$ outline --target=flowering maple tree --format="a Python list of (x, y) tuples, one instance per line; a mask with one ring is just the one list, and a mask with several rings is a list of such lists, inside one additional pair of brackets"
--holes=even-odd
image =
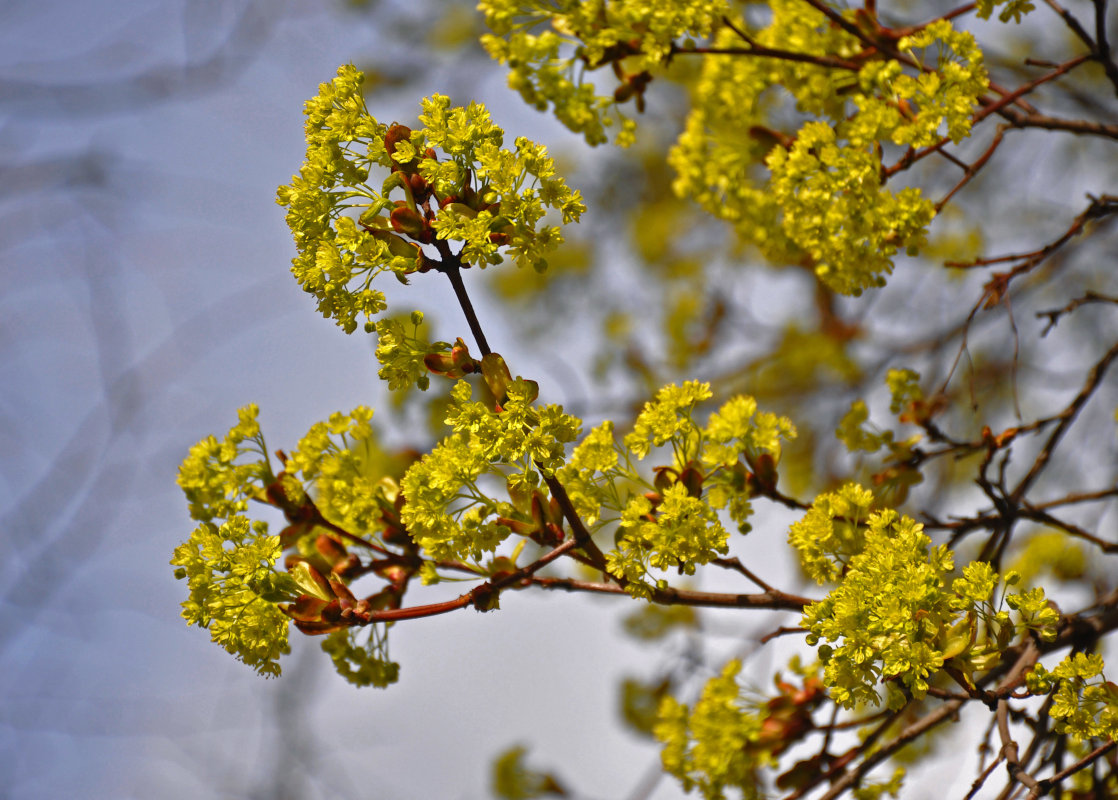
[[(595, 146), (629, 148), (640, 165), (641, 117), (663, 83), (683, 88), (687, 114), (666, 156), (670, 176), (648, 167), (649, 198), (632, 208), (634, 257), (663, 291), (659, 311), (613, 308), (601, 337), (647, 389), (634, 414), (597, 415), (593, 427), (540, 394), (541, 364), (510, 364), (490, 345), (464, 279), (484, 269), (515, 275), (570, 271), (579, 219), (612, 214), (569, 186), (542, 144), (507, 136), (481, 104), (455, 106), (442, 94), (422, 99), (415, 127), (377, 120), (362, 92), (363, 73), (347, 64), (305, 105), (307, 159), (278, 196), (298, 248), (291, 273), (344, 333), (374, 333), (381, 378), (406, 402), (438, 408), (439, 441), (424, 453), (386, 448), (367, 406), (333, 414), (288, 450), (269, 450), (251, 405), (227, 433), (195, 444), (178, 474), (197, 527), (171, 560), (190, 590), (182, 615), (259, 674), (278, 676), (291, 628), (318, 637), (342, 677), (359, 686), (389, 686), (401, 669), (388, 655), (392, 625), (459, 610), (497, 611), (503, 592), (555, 590), (630, 597), (638, 609), (627, 624), (635, 635), (656, 638), (695, 626), (699, 608), (800, 615), (760, 639), (801, 637), (799, 651), (761, 697), (748, 687), (741, 657), (713, 667), (690, 701), (670, 679), (626, 686), (626, 718), (661, 743), (663, 770), (705, 798), (901, 795), (911, 749), (947, 728), (965, 706), (984, 709), (990, 724), (972, 735), (979, 762), (969, 797), (1001, 787), (1001, 796), (1105, 797), (1117, 793), (1118, 686), (1107, 679), (1106, 646), (1118, 624), (1114, 521), (1118, 476), (1112, 367), (1118, 354), (1111, 229), (1118, 197), (1097, 193), (1048, 240), (1010, 255), (981, 255), (985, 223), (954, 213), (968, 202), (1015, 204), (982, 184), (1025, 132), (1109, 148), (1112, 167), (1118, 68), (1109, 46), (1105, 0), (1085, 18), (1051, 1), (980, 2), (929, 14), (811, 0), (731, 2), (481, 0), (485, 51), (509, 69), (509, 86)], [(467, 325), (431, 342), (425, 308), (390, 311), (383, 287), (389, 277), (412, 287), (447, 277)], [(790, 280), (800, 294), (784, 327), (743, 350), (748, 308), (733, 297), (735, 283)], [(529, 771), (517, 749), (497, 762), (497, 790), (509, 798), (563, 793), (555, 777)], [(1072, 34), (1021, 60), (996, 51), (1043, 11)], [(783, 578), (734, 554), (747, 534), (794, 554), (801, 576)], [(688, 259), (689, 231), (721, 225), (726, 252)], [(893, 287), (946, 298), (928, 325), (898, 299)], [(659, 364), (640, 346), (634, 315), (659, 326), (666, 356)], [(752, 589), (716, 592), (695, 587), (712, 570), (740, 578)], [(426, 601), (424, 588), (454, 580), (472, 584), (453, 600)], [(288, 522), (277, 534), (251, 512), (269, 505)], [(1058, 385), (1026, 360), (1062, 359)], [(795, 521), (775, 531), (760, 506), (784, 509)], [(1072, 337), (1044, 351), (1046, 335), (1058, 326)], [(1009, 320), (1011, 338), (989, 334), (991, 319)], [(534, 292), (508, 283), (510, 305)], [(1016, 323), (1030, 308), (1037, 331)]]

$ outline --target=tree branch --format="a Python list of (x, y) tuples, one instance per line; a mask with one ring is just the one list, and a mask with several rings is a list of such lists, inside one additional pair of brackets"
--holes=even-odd
[(1118, 741), (1112, 740), (1101, 745), (1075, 763), (1047, 778), (1039, 781), (1037, 787), (1029, 796), (1029, 800), (1047, 794), (1050, 790), (1068, 777), (1086, 767), (1118, 746)]
[(462, 266), (460, 256), (451, 252), (447, 243), (442, 240), (436, 240), (435, 246), (439, 249), (442, 260), (436, 264), (437, 270), (447, 275), (454, 290), (460, 306), (463, 311), (480, 352), (483, 357), (489, 355), (491, 351), (471, 301), (466, 290), (461, 274)]
[[(744, 608), (782, 610), (801, 612), (805, 606), (815, 602), (811, 599), (788, 594), (776, 590), (758, 594), (737, 594), (682, 590), (673, 588), (663, 589), (652, 588), (650, 600), (658, 604), (721, 608)], [(544, 589), (617, 595), (628, 595), (623, 588), (615, 584), (597, 583), (569, 578), (533, 578), (527, 583)]]
[(952, 718), (964, 704), (964, 700), (952, 700), (908, 726), (896, 737), (868, 755), (853, 769), (846, 772), (832, 783), (831, 789), (819, 798), (819, 800), (834, 800), (853, 787), (873, 768), (909, 743), (935, 727)]
[(998, 701), (996, 715), (998, 732), (1002, 742), (1001, 757), (1004, 758), (1011, 782), (1018, 782), (1026, 786), (1034, 792), (1038, 790), (1040, 785), (1036, 779), (1026, 771), (1020, 761), (1017, 742), (1011, 736), (1008, 725), (1008, 701), (1003, 698)]
[(1029, 471), (1010, 494), (1010, 499), (1020, 505), (1025, 494), (1048, 464), (1053, 452), (1059, 441), (1100, 384), (1109, 366), (1118, 356), (1118, 343), (1115, 343), (1089, 373), (1087, 381), (1072, 402), (1055, 418), (1059, 420), (1055, 429), (1045, 443)]
[(534, 562), (512, 572), (495, 577), (453, 600), (437, 603), (398, 609), (372, 610), (351, 609), (348, 615), (343, 614), (343, 618), (352, 619), (362, 625), (380, 622), (398, 621), (439, 615), (481, 603), (479, 610), (489, 610), (489, 603), (500, 590), (521, 584), (539, 570), (576, 546), (576, 539), (570, 538), (546, 553)]

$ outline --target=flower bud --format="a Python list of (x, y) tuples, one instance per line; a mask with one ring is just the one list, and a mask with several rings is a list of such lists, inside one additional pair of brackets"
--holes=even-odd
[(507, 527), (516, 535), (525, 536), (531, 535), (536, 529), (535, 525), (527, 522), (506, 517), (496, 517), (496, 524)]
[(390, 216), (391, 225), (398, 232), (403, 233), (415, 239), (421, 238), (425, 229), (425, 222), (417, 212), (406, 206), (394, 208)]
[(344, 560), (348, 555), (347, 549), (333, 538), (325, 534), (320, 534), (315, 541), (315, 550), (324, 558), (326, 562), (332, 566)]
[(499, 592), (489, 583), (483, 583), (473, 589), (470, 593), (471, 602), (478, 611), (483, 612), (499, 609)]
[(415, 173), (408, 178), (408, 182), (411, 189), (414, 201), (418, 205), (423, 205), (429, 198), (433, 191), (431, 185), (419, 173)]
[(339, 600), (342, 607), (346, 607), (351, 606), (357, 602), (356, 598), (346, 584), (340, 580), (332, 577), (328, 581), (332, 589)]
[(456, 379), (478, 371), (479, 363), (470, 356), (468, 348), (460, 337), (449, 353), (429, 353), (424, 358), (424, 363), (428, 370), (436, 374), (440, 374), (450, 378)]
[[(654, 487), (661, 493), (666, 492), (668, 488), (675, 483), (678, 478), (678, 474), (674, 468), (666, 466), (654, 467)], [(656, 503), (660, 502), (657, 499)]]

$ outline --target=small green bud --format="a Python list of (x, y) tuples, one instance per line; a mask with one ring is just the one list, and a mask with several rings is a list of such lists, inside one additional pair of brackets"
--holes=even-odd
[(406, 177), (398, 172), (393, 172), (383, 181), (381, 194), (386, 197), (394, 189), (403, 187)]

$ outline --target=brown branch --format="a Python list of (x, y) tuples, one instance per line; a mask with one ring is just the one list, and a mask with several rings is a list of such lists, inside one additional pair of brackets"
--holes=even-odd
[(711, 563), (723, 568), (737, 571), (764, 591), (774, 591), (773, 587), (766, 582), (742, 564), (739, 558), (734, 557), (730, 558), (714, 558)]
[(976, 112), (972, 120), (972, 124), (976, 124), (991, 114), (998, 113), (1007, 106), (1013, 104), (1021, 97), (1047, 82), (1063, 75), (1087, 61), (1092, 60), (1090, 55), (1082, 55), (1057, 66), (1050, 72), (1024, 84), (1011, 92), (1004, 95), (998, 100), (984, 105), (982, 109)]
[(758, 640), (760, 644), (766, 644), (772, 640), (786, 635), (807, 634), (808, 630), (798, 626), (782, 626), (764, 635)]
[(1017, 782), (1026, 786), (1034, 792), (1038, 790), (1040, 785), (1036, 778), (1027, 772), (1021, 763), (1016, 742), (1012, 737), (1008, 725), (1008, 701), (1004, 698), (998, 701), (996, 714), (999, 736), (1002, 742), (1001, 757), (1004, 758), (1011, 782)]
[(861, 65), (853, 61), (833, 56), (819, 55), (784, 50), (761, 45), (727, 18), (723, 17), (723, 23), (742, 39), (748, 46), (743, 48), (723, 47), (702, 47), (680, 48), (673, 41), (670, 52), (671, 56), (692, 54), (709, 55), (748, 55), (815, 65), (827, 68), (841, 69), (856, 72), (861, 69)]
[[(699, 607), (768, 609), (800, 612), (815, 600), (775, 591), (754, 594), (741, 594), (694, 591), (671, 588), (663, 589), (651, 588), (650, 600), (660, 605), (679, 605)], [(626, 591), (616, 584), (598, 583), (569, 578), (533, 578), (524, 585), (538, 586), (543, 589), (617, 595), (627, 595)]]
[(531, 579), (533, 574), (560, 556), (576, 547), (577, 541), (573, 537), (557, 546), (532, 563), (514, 571), (500, 575), (449, 601), (397, 609), (373, 610), (352, 609), (347, 617), (362, 625), (380, 622), (398, 621), (439, 615), (474, 605), (481, 601), (487, 606), (478, 610), (487, 610), (494, 595), (502, 589), (519, 584)]
[(1015, 128), (1034, 128), (1067, 132), (1072, 134), (1098, 136), (1111, 139), (1118, 139), (1118, 124), (1111, 124), (1095, 122), (1088, 120), (1078, 120), (1055, 117), (1037, 112), (1027, 113), (1022, 113), (1006, 108), (997, 113), (1009, 121)]
[(887, 717), (893, 717), (894, 713), (887, 710), (883, 710), (862, 718), (857, 718), (829, 724), (816, 726), (816, 730), (829, 731), (835, 731), (848, 730), (863, 727), (874, 722), (882, 721)]
[(565, 518), (571, 526), (574, 537), (579, 549), (585, 553), (593, 567), (604, 575), (617, 580), (620, 585), (624, 587), (625, 582), (623, 578), (618, 578), (609, 572), (604, 554), (594, 541), (591, 534), (579, 516), (564, 487), (556, 478), (545, 474), (544, 479), (552, 495), (556, 499)]
[(825, 781), (832, 781), (843, 773), (846, 768), (859, 754), (870, 750), (884, 733), (897, 719), (898, 712), (885, 711), (882, 721), (857, 745), (848, 750), (834, 761), (829, 769), (817, 773), (798, 789), (786, 796), (783, 800), (799, 800), (804, 797)]
[(971, 800), (983, 786), (986, 781), (1000, 763), (1001, 763), (1003, 756), (999, 755), (997, 759), (993, 760), (990, 764), (986, 766), (972, 784), (971, 788), (963, 800)]
[(1057, 499), (1045, 502), (1029, 504), (1028, 507), (1034, 510), (1044, 510), (1061, 506), (1100, 500), (1111, 497), (1118, 496), (1118, 487), (1112, 487), (1105, 489), (1091, 492), (1073, 493)]
[(961, 168), (966, 170), (966, 164), (942, 149), (953, 141), (950, 137), (945, 137), (936, 143), (918, 150), (910, 149), (891, 167), (883, 168), (882, 173), (882, 182), (884, 183), (892, 176), (908, 168), (913, 164), (934, 153), (940, 153), (947, 159)]
[(1034, 251), (987, 258), (981, 258), (966, 262), (945, 261), (945, 266), (953, 268), (967, 269), (1017, 261), (1022, 262), (1009, 273), (1004, 274), (1003, 278), (1005, 283), (1017, 275), (1038, 265), (1082, 232), (1088, 222), (1118, 213), (1118, 196), (1110, 195), (1104, 195), (1092, 199), (1088, 207), (1075, 218), (1067, 230), (1057, 239)]
[[(466, 317), (482, 356), (488, 355), (491, 351), (461, 276), (461, 261), (459, 255), (451, 252), (447, 243), (439, 239), (435, 242), (442, 259), (436, 268), (447, 275), (451, 282), (460, 305)], [(544, 479), (571, 527), (578, 547), (586, 554), (595, 568), (608, 575), (605, 558), (578, 515), (561, 483), (555, 477), (544, 474)]]
[(831, 789), (818, 800), (834, 800), (853, 787), (870, 771), (880, 763), (926, 732), (952, 718), (964, 704), (964, 700), (952, 700), (908, 726), (894, 738), (866, 756), (855, 768), (848, 771), (832, 783)]
[(977, 7), (977, 3), (969, 3), (962, 6), (960, 6), (942, 15), (934, 21), (943, 20), (949, 21), (957, 17), (968, 13), (972, 11)]
[[(309, 523), (328, 529), (352, 544), (362, 546), (379, 554), (391, 556), (397, 554), (373, 542), (368, 541), (362, 537), (347, 530), (325, 518), (316, 506), (311, 503), (314, 515)], [(306, 502), (310, 503), (309, 497)]]
[(482, 356), (489, 355), (491, 351), (471, 301), (466, 290), (461, 274), (462, 264), (459, 254), (453, 254), (445, 240), (436, 240), (435, 245), (439, 250), (442, 260), (436, 263), (436, 269), (448, 277), (471, 330)]
[(671, 53), (682, 55), (692, 54), (709, 55), (734, 55), (755, 56), (815, 65), (823, 67), (856, 71), (860, 69), (858, 64), (839, 58), (827, 56), (822, 56), (770, 48), (760, 45), (755, 45), (745, 48), (727, 48), (705, 47), (673, 49)]
[(1016, 504), (1020, 504), (1026, 493), (1050, 461), (1053, 451), (1076, 417), (1101, 383), (1102, 379), (1111, 363), (1118, 357), (1118, 342), (1094, 365), (1088, 375), (1088, 379), (1073, 401), (1056, 417), (1058, 423), (1034, 461), (1029, 471), (1010, 494), (1010, 499)]
[(822, 0), (803, 0), (810, 6), (828, 18), (832, 23), (863, 43), (871, 54), (875, 52), (880, 52), (889, 58), (919, 71), (934, 72), (932, 67), (924, 67), (913, 59), (905, 55), (889, 44), (889, 40), (884, 37), (872, 37)]
[(1061, 17), (1067, 26), (1090, 50), (1090, 57), (1101, 64), (1108, 78), (1118, 91), (1118, 66), (1112, 58), (1106, 30), (1106, 0), (1094, 0), (1096, 38), (1092, 38), (1076, 17), (1054, 0), (1043, 1)]
[(998, 128), (987, 150), (973, 163), (964, 167), (965, 173), (963, 177), (934, 207), (937, 215), (954, 195), (973, 179), (986, 164), (1003, 141), (1005, 125)]
[(1118, 93), (1118, 65), (1112, 57), (1107, 31), (1107, 0), (1094, 0), (1095, 16), (1096, 43), (1095, 54), (1102, 65), (1106, 74)]
[(1118, 297), (1106, 295), (1090, 290), (1081, 297), (1075, 298), (1062, 308), (1036, 312), (1036, 318), (1047, 317), (1049, 321), (1040, 336), (1044, 336), (1057, 325), (1060, 317), (1075, 310), (1084, 305), (1100, 303), (1118, 304)]
[(1058, 14), (1062, 18), (1069, 29), (1079, 38), (1085, 43), (1092, 52), (1096, 52), (1097, 46), (1095, 42), (1078, 20), (1078, 19), (1054, 0), (1044, 0), (1044, 2)]
[(1118, 542), (1109, 542), (1073, 524), (1059, 519), (1024, 502), (1018, 516), (1028, 519), (1059, 529), (1071, 536), (1088, 542), (1098, 547), (1105, 553), (1113, 553), (1118, 552)]
[(1118, 741), (1112, 740), (1103, 744), (1070, 766), (1047, 778), (1039, 781), (1037, 789), (1030, 793), (1029, 800), (1046, 794), (1054, 787), (1071, 775), (1086, 767), (1118, 746)]

